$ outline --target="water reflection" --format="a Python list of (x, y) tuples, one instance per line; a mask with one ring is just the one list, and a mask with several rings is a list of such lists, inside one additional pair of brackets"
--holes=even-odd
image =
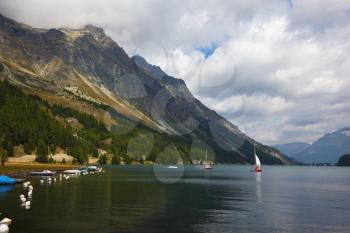
[(255, 180), (256, 180), (255, 184), (256, 190), (256, 194), (257, 202), (260, 203), (262, 202), (262, 198), (263, 198), (262, 194), (261, 185), (262, 174), (259, 172), (255, 172)]
[[(203, 233), (214, 232), (226, 233), (237, 232), (306, 232), (315, 233), (333, 230), (332, 232), (350, 232), (349, 213), (350, 205), (347, 200), (350, 192), (350, 175), (347, 170), (331, 170), (324, 176), (324, 170), (320, 173), (310, 173), (309, 170), (300, 171), (287, 167), (269, 167), (264, 169), (264, 173), (250, 173), (246, 166), (218, 166), (209, 172), (186, 166), (182, 178), (174, 184), (166, 184), (157, 178), (152, 167), (130, 166), (110, 167), (106, 173), (83, 176), (50, 184), (41, 185), (40, 178), (33, 178), (32, 182), (35, 189), (30, 210), (24, 211), (18, 204), (18, 197), (24, 190), (19, 187), (0, 198), (1, 211), (16, 220), (11, 227), (11, 232), (22, 233), (35, 233), (39, 232), (62, 233), (78, 232), (91, 233), (99, 232), (103, 233), (126, 232), (135, 233), (150, 232), (154, 233), (161, 232)], [(164, 169), (167, 178), (173, 178), (177, 173), (176, 169)], [(324, 183), (332, 174), (334, 177), (332, 182)], [(305, 180), (299, 180), (301, 172)]]
[(13, 185), (0, 185), (0, 194), (4, 193), (9, 192), (15, 188), (15, 186)]

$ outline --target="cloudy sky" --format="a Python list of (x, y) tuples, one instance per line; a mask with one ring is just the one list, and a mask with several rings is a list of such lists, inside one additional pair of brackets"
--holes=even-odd
[(103, 27), (110, 36), (131, 55), (140, 54), (152, 63), (158, 65), (171, 75), (184, 79), (192, 92), (203, 102), (223, 115), (249, 135), (267, 144), (273, 144), (300, 141), (311, 142), (325, 133), (350, 125), (350, 0), (264, 0), (220, 0), (214, 1), (196, 0), (192, 1), (160, 0), (44, 0), (0, 0), (0, 13), (33, 26), (46, 28), (59, 27), (79, 28), (88, 23)]

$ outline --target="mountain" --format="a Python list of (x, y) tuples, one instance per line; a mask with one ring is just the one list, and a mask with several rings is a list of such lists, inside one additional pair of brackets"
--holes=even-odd
[(338, 158), (342, 155), (350, 152), (350, 126), (339, 130), (332, 133), (328, 133), (320, 138), (307, 148), (301, 152), (292, 156), (297, 160), (306, 163), (331, 163), (333, 164), (337, 162)]
[(341, 156), (336, 164), (338, 166), (348, 166), (349, 168), (350, 164), (350, 154), (346, 154), (342, 156)]
[[(108, 130), (119, 137), (124, 144), (119, 146), (123, 148), (129, 148), (130, 131), (135, 128), (142, 127), (142, 132), (134, 133), (136, 137), (144, 138), (145, 134), (153, 135), (152, 139), (159, 140), (153, 142), (152, 157), (148, 152), (143, 156), (156, 161), (162, 150), (169, 146), (177, 150), (180, 154), (182, 159), (191, 162), (202, 159), (203, 155), (194, 156), (192, 152), (200, 150), (202, 155), (205, 148), (210, 148), (209, 157), (217, 162), (228, 163), (253, 163), (253, 143), (262, 162), (268, 164), (289, 164), (294, 162), (276, 149), (261, 144), (243, 133), (237, 127), (215, 112), (204, 105), (191, 94), (183, 80), (172, 77), (168, 75), (158, 67), (150, 64), (140, 56), (129, 57), (120, 46), (104, 33), (104, 29), (89, 25), (81, 29), (60, 28), (56, 29), (37, 29), (14, 21), (0, 15), (0, 80), (7, 80), (27, 93), (38, 96), (51, 105), (56, 104), (89, 114), (105, 124)], [(112, 138), (108, 144), (114, 145), (116, 139)], [(101, 146), (101, 142), (96, 142), (97, 146)], [(164, 141), (170, 143), (164, 146)], [(122, 135), (128, 135), (125, 139)], [(109, 149), (109, 145), (104, 146)]]
[(309, 147), (310, 145), (309, 143), (299, 142), (294, 142), (296, 143), (291, 143), (275, 145), (273, 147), (277, 149), (289, 157), (294, 158), (294, 154), (295, 155), (299, 153)]

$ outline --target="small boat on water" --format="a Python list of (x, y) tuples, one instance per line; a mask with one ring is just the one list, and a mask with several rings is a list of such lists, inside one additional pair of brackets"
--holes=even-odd
[(206, 151), (205, 160), (202, 165), (203, 165), (202, 169), (208, 170), (213, 169), (213, 167), (212, 163), (207, 160), (207, 149)]
[(31, 175), (38, 176), (52, 176), (56, 174), (57, 172), (55, 171), (45, 170), (43, 171), (35, 171), (31, 172)]
[(260, 159), (258, 157), (256, 153), (255, 146), (254, 144), (254, 150), (255, 164), (254, 172), (262, 172)]
[(177, 169), (179, 167), (177, 166), (169, 166), (166, 168), (171, 169)]
[(88, 172), (96, 172), (100, 170), (97, 166), (88, 166), (87, 168)]
[(25, 179), (17, 179), (2, 175), (0, 177), (0, 184), (1, 186), (6, 185), (4, 186), (9, 185), (19, 184), (25, 182)]
[(84, 175), (89, 174), (89, 170), (86, 168), (81, 168), (83, 169), (79, 169), (81, 174)]
[(72, 170), (66, 170), (62, 172), (65, 174), (81, 174), (81, 171), (77, 169), (70, 169)]
[(16, 184), (16, 179), (11, 178), (7, 176), (0, 176), (0, 185), (7, 185)]

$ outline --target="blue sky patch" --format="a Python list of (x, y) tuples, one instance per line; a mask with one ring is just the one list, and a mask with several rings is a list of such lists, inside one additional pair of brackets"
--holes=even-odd
[(217, 48), (217, 43), (213, 42), (208, 46), (202, 47), (197, 48), (196, 50), (200, 51), (205, 57), (206, 59), (212, 55), (215, 51)]

